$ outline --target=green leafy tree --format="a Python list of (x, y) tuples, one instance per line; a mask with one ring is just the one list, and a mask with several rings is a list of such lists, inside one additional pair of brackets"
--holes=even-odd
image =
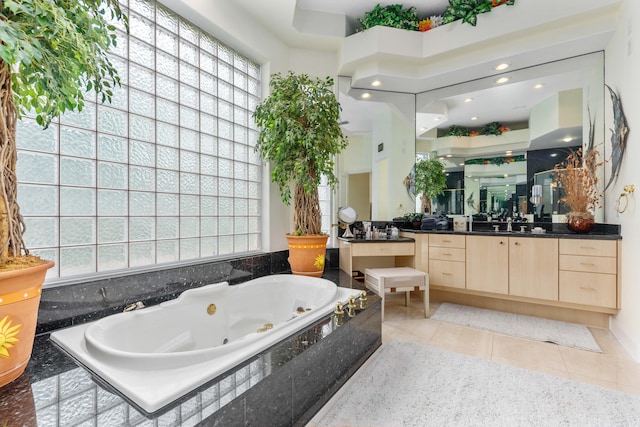
[(2, 262), (10, 258), (29, 254), (23, 242), (24, 224), (17, 201), (17, 183), (15, 171), (17, 157), (16, 142), (16, 124), (18, 119), (27, 113), (35, 115), (37, 123), (45, 128), (60, 114), (68, 110), (81, 111), (84, 104), (84, 94), (88, 91), (95, 91), (102, 102), (111, 101), (113, 87), (120, 84), (117, 71), (110, 61), (108, 55), (109, 48), (116, 45), (116, 24), (123, 24), (128, 31), (128, 21), (116, 0), (0, 0), (1, 11), (0, 24), (0, 130), (0, 258)]
[(444, 167), (439, 160), (434, 158), (427, 160), (419, 160), (415, 166), (415, 188), (416, 194), (421, 194), (423, 212), (425, 207), (431, 212), (431, 200), (444, 193), (444, 189), (446, 189), (446, 175), (444, 171)]
[(297, 234), (321, 234), (321, 214), (317, 189), (324, 175), (330, 187), (334, 187), (337, 181), (334, 171), (334, 156), (342, 151), (348, 143), (339, 125), (339, 119), (341, 108), (333, 90), (333, 79), (329, 77), (323, 79), (310, 77), (305, 74), (295, 74), (291, 71), (285, 76), (279, 73), (272, 75), (270, 83), (271, 94), (258, 105), (253, 115), (257, 125), (261, 129), (256, 147), (262, 158), (270, 162), (272, 181), (278, 185), (283, 202), (288, 206), (291, 201), (291, 183), (295, 183), (294, 206), (294, 226)]

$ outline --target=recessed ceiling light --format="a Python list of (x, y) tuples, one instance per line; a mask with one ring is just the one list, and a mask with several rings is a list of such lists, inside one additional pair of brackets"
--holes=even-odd
[(452, 157), (452, 154), (447, 154), (446, 157), (448, 158)]
[(511, 155), (512, 154), (512, 150), (509, 150), (505, 151), (506, 156), (507, 155)]
[(568, 143), (568, 142), (572, 141), (573, 138), (571, 137), (567, 137), (563, 138), (563, 141)]
[(507, 178), (509, 175), (505, 173), (503, 176), (505, 177), (503, 178)]
[(444, 160), (444, 157), (440, 156), (442, 157), (439, 157), (439, 160)]
[(378, 87), (382, 85), (382, 82), (378, 80), (376, 80), (371, 83), (371, 86), (376, 87)]
[(508, 82), (510, 79), (510, 77), (502, 77), (497, 80), (496, 79), (496, 83), (501, 84)]
[(422, 128), (421, 126), (420, 131), (424, 131), (423, 132), (427, 130), (427, 128), (423, 127)]
[(463, 162), (458, 164), (460, 165), (458, 166), (463, 166), (466, 164)]
[(471, 120), (473, 121), (478, 120), (478, 116), (475, 116), (471, 117)]
[(362, 94), (361, 97), (361, 98), (366, 99), (370, 98), (371, 96), (371, 94), (366, 92)]
[(551, 152), (550, 157), (557, 157), (558, 155), (558, 153), (554, 153), (556, 152), (552, 153)]
[(444, 175), (448, 176), (451, 174), (447, 173)]
[(501, 63), (495, 67), (495, 70), (499, 71), (507, 69), (510, 65), (511, 64), (505, 63)]
[(437, 122), (441, 120), (440, 117), (435, 117), (434, 120), (435, 121)]
[(473, 101), (473, 98), (467, 98), (463, 101), (466, 103), (469, 103)]
[(534, 89), (540, 89), (544, 87), (544, 84), (540, 83), (538, 85), (537, 83), (534, 87)]

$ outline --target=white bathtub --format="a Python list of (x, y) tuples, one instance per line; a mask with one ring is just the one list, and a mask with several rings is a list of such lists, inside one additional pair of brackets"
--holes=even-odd
[(350, 295), (359, 296), (359, 291), (338, 287), (332, 282), (325, 279), (290, 275), (271, 275), (233, 286), (224, 282), (186, 291), (176, 299), (151, 307), (114, 315), (86, 324), (57, 331), (51, 334), (51, 339), (100, 380), (105, 382), (132, 403), (148, 413), (154, 413), (196, 388), (330, 313), (338, 301), (346, 302)]

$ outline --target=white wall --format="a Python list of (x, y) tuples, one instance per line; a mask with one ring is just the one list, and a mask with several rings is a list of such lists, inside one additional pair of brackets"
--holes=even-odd
[[(620, 224), (622, 229), (622, 311), (612, 319), (610, 326), (612, 331), (637, 361), (640, 361), (640, 270), (636, 264), (640, 254), (640, 225), (637, 199), (640, 195), (640, 169), (637, 164), (640, 154), (640, 81), (637, 77), (640, 73), (640, 29), (634, 26), (640, 24), (640, 3), (636, 0), (625, 0), (619, 18), (618, 28), (605, 52), (605, 82), (620, 95), (630, 131), (628, 137), (624, 157), (617, 180), (606, 193), (606, 222)], [(632, 184), (636, 186), (636, 193), (629, 197), (629, 206), (624, 214), (617, 214), (616, 209), (616, 201), (625, 184)], [(606, 129), (613, 129), (613, 116), (608, 90), (605, 94), (605, 115)], [(605, 136), (607, 144), (605, 155), (609, 158), (611, 151), (609, 145), (611, 132), (607, 131)]]

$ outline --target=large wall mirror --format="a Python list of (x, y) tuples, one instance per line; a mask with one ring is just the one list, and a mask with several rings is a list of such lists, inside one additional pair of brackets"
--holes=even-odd
[(339, 77), (338, 81), (340, 102), (342, 107), (341, 125), (344, 133), (349, 139), (349, 146), (341, 154), (338, 161), (339, 177), (339, 206), (352, 206), (358, 212), (358, 220), (388, 221), (395, 217), (414, 210), (415, 199), (406, 186), (405, 179), (410, 173), (415, 163), (415, 95), (381, 90), (352, 88), (350, 77)]
[[(555, 183), (550, 174), (543, 174), (566, 158), (571, 149), (582, 146), (584, 140), (589, 137), (590, 125), (595, 126), (594, 139), (596, 144), (604, 141), (604, 64), (602, 51), (514, 71), (506, 71), (502, 74), (417, 94), (416, 101), (416, 155), (435, 155), (442, 161), (449, 176), (449, 190), (444, 197), (439, 198), (437, 208), (451, 215), (526, 216), (543, 221), (560, 221), (565, 210), (553, 195)], [(453, 125), (480, 132), (477, 136), (464, 137), (446, 136)], [(491, 123), (498, 123), (509, 129), (498, 135), (482, 135), (482, 128)], [(541, 185), (545, 197), (532, 201), (532, 188), (535, 183)]]
[[(518, 70), (505, 70), (502, 74), (415, 94), (400, 93), (381, 90), (352, 88), (349, 77), (339, 77), (339, 99), (343, 108), (343, 128), (350, 141), (349, 147), (339, 157), (339, 204), (354, 206), (358, 212), (358, 220), (387, 220), (415, 210), (415, 198), (405, 186), (405, 180), (419, 156), (437, 156), (444, 163), (448, 176), (448, 192), (437, 200), (436, 209), (449, 215), (496, 214), (507, 211), (511, 214), (534, 216), (536, 220), (561, 221), (563, 211), (553, 196), (554, 183), (542, 175), (564, 159), (571, 149), (581, 146), (593, 124), (595, 144), (604, 142), (604, 63), (602, 51)], [(492, 122), (503, 124), (510, 130), (498, 135), (464, 137), (444, 136), (452, 125), (477, 130)], [(537, 205), (531, 202), (531, 193), (536, 175), (543, 186), (543, 197)], [(603, 212), (596, 212), (596, 220), (602, 221)]]

